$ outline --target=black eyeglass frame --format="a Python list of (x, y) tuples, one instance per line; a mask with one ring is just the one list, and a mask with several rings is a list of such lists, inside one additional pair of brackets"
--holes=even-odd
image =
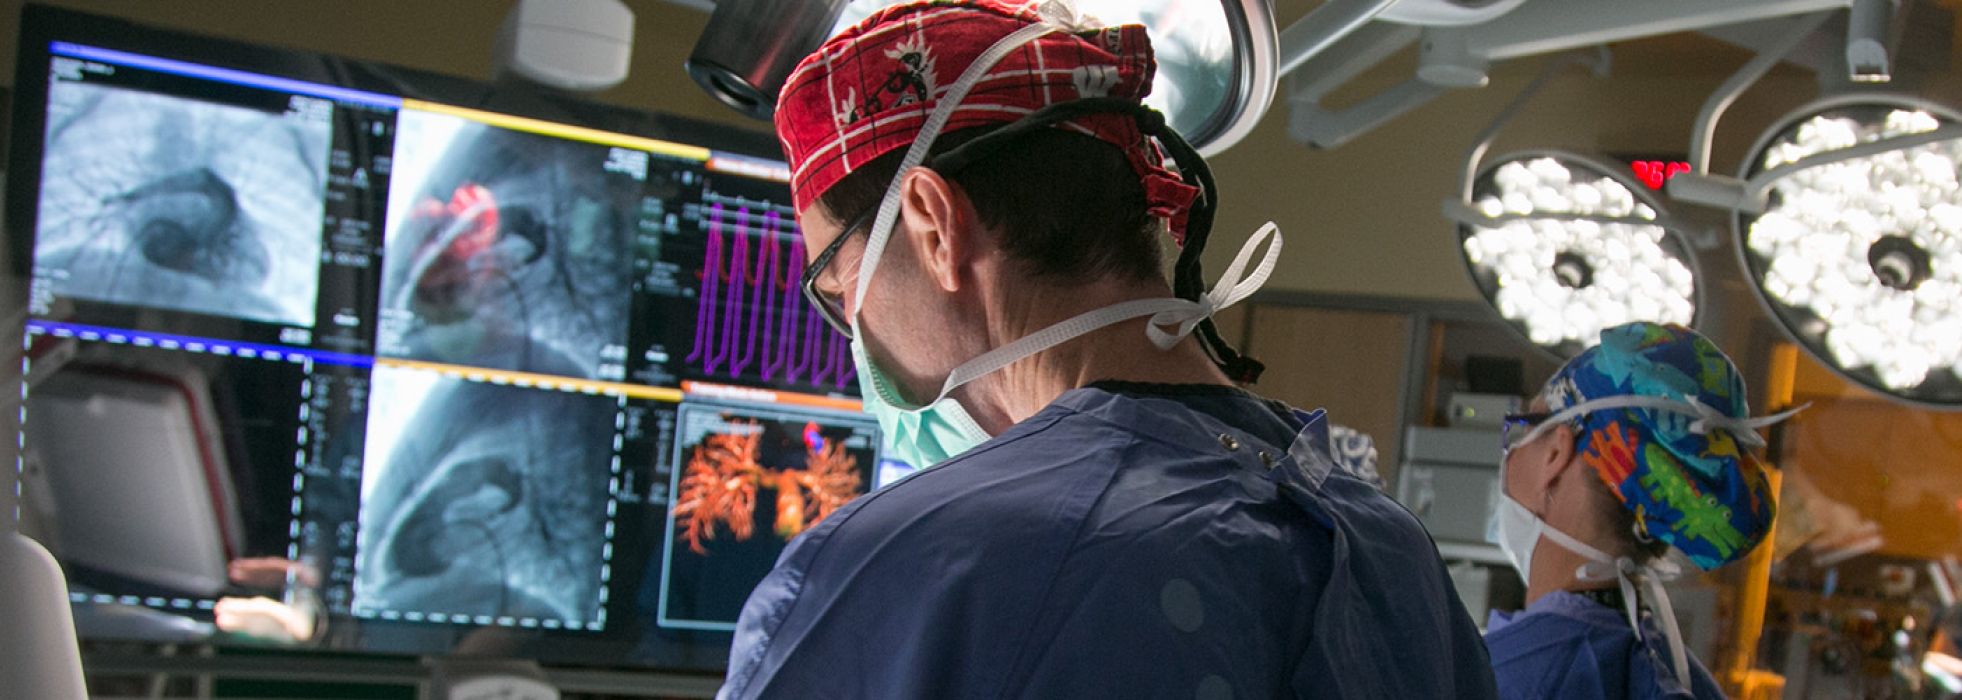
[(834, 299), (815, 288), (817, 281), (847, 240), (870, 224), (879, 207), (875, 204), (867, 210), (851, 218), (836, 238), (822, 250), (819, 254), (804, 270), (801, 282), (802, 290), (807, 300), (833, 330), (846, 338), (852, 338), (853, 334), (849, 319), (845, 317), (841, 300)]

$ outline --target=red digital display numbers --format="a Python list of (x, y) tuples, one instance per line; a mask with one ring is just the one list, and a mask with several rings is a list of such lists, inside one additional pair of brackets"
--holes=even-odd
[(1660, 190), (1669, 179), (1681, 173), (1691, 171), (1689, 162), (1679, 161), (1647, 160), (1637, 160), (1631, 162), (1631, 167), (1636, 177), (1653, 190)]

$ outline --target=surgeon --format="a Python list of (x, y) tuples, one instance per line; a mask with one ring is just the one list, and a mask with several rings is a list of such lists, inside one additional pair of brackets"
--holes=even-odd
[[(1486, 698), (1494, 693), (1484, 648), (1424, 530), (1410, 514), (1332, 460), (1325, 420), (1234, 388), (1258, 368), (1207, 333), (1206, 318), (1257, 289), (1275, 263), (1280, 241), (1270, 228), (1255, 237), (1212, 291), (1200, 289), (1196, 262), (1217, 200), (1202, 160), (1141, 101), (1151, 82), (1154, 60), (1142, 26), (1103, 28), (1060, 5), (948, 0), (887, 8), (828, 42), (791, 75), (775, 118), (789, 160), (799, 224), (812, 256), (805, 278), (808, 295), (851, 340), (865, 399), (900, 458), (928, 468), (840, 509), (792, 542), (741, 612), (722, 698)], [(1167, 236), (1184, 242), (1174, 284), (1164, 282), (1159, 249)]]
[(1599, 344), (1575, 356), (1549, 380), (1527, 414), (1507, 416), (1503, 489), (1492, 535), (1527, 585), (1525, 611), (1491, 615), (1486, 638), (1502, 698), (1723, 698), (1706, 668), (1687, 652), (1662, 583), (1677, 574), (1670, 549), (1706, 571), (1746, 556), (1762, 541), (1773, 521), (1776, 505), (1763, 466), (1748, 451), (1763, 444), (1756, 429), (1790, 416), (1749, 419), (1744, 383), (1733, 363), (1708, 339), (1681, 326), (1634, 323), (1602, 331)]

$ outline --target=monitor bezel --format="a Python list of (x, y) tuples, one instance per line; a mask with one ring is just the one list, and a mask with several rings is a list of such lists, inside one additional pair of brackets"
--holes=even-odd
[[(66, 42), (528, 118), (707, 148), (712, 151), (782, 163), (783, 156), (774, 135), (764, 131), (610, 104), (541, 87), (452, 76), (380, 62), (225, 38), (81, 11), (29, 3), (22, 8), (8, 127), (11, 137), (6, 150), (6, 247), (10, 311), (24, 319), (38, 221), (53, 43)], [(552, 666), (694, 673), (715, 672), (725, 658), (726, 634), (691, 633), (705, 638), (686, 645), (703, 647), (658, 663), (632, 660), (632, 650), (588, 664), (535, 654), (541, 643), (552, 644), (552, 636), (523, 640), (515, 646), (517, 658), (536, 658)], [(450, 639), (450, 648), (410, 650), (377, 645), (278, 648), (290, 652), (390, 657), (451, 655), (466, 628), (433, 630), (411, 637)], [(615, 641), (564, 639), (572, 649)], [(19, 432), (17, 417), (9, 415), (4, 422)], [(26, 379), (13, 373), (14, 391)], [(22, 333), (18, 322), (5, 332)]]

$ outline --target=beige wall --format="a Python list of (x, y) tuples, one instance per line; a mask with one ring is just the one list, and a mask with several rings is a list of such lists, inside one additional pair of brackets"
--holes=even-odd
[[(1330, 421), (1364, 433), (1374, 439), (1378, 453), (1378, 470), (1388, 483), (1394, 484), (1399, 471), (1404, 407), (1400, 390), (1407, 375), (1408, 351), (1414, 341), (1415, 321), (1406, 314), (1264, 305), (1251, 309), (1250, 336), (1240, 348), (1267, 364), (1267, 371), (1256, 389), (1265, 396), (1298, 406), (1327, 409)], [(1370, 348), (1372, 352), (1357, 352), (1357, 348)]]
[[(1254, 135), (1213, 161), (1224, 199), (1208, 268), (1218, 272), (1250, 231), (1266, 220), (1276, 220), (1288, 237), (1287, 253), (1270, 289), (1433, 299), (1476, 298), (1457, 256), (1454, 229), (1439, 213), (1439, 202), (1455, 190), (1465, 151), (1476, 134), (1538, 70), (1540, 58), (1498, 65), (1491, 88), (1448, 94), (1418, 111), (1334, 151), (1313, 151), (1287, 138), (1285, 104), (1278, 104)], [(511, 0), (54, 0), (54, 4), (245, 40), (297, 47), (469, 77), (488, 77), (492, 38)], [(1618, 46), (1613, 77), (1596, 80), (1575, 70), (1552, 85), (1503, 135), (1493, 152), (1532, 147), (1561, 147), (1623, 153), (1683, 153), (1695, 112), (1711, 90), (1749, 56), (1713, 42), (1679, 37)], [(688, 80), (680, 69), (707, 15), (657, 0), (633, 2), (640, 19), (632, 74), (625, 84), (600, 96), (605, 102), (764, 129), (714, 102)], [(1716, 165), (1733, 169), (1752, 139), (1774, 118), (1817, 92), (1809, 75), (1781, 72), (1739, 101), (1719, 135)], [(11, 81), (18, 0), (0, 16), (0, 75)], [(1362, 78), (1355, 94), (1400, 80), (1413, 68), (1407, 55)], [(1962, 104), (1962, 70), (1950, 70), (1930, 93)], [(1306, 9), (1283, 2), (1284, 20)]]

